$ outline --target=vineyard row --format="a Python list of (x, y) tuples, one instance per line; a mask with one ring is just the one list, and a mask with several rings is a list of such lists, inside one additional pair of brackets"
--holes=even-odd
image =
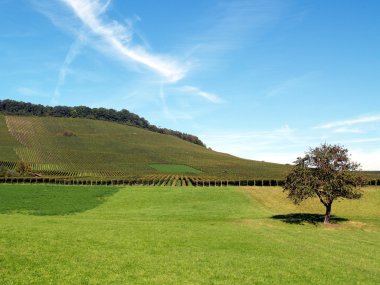
[[(240, 180), (236, 181), (220, 180), (207, 180), (184, 176), (163, 176), (160, 178), (153, 179), (148, 177), (142, 178), (120, 179), (115, 180), (111, 179), (98, 180), (57, 178), (36, 177), (30, 178), (26, 177), (6, 178), (0, 178), (0, 184), (46, 184), (81, 185), (104, 185), (108, 186), (115, 185), (132, 185), (155, 186), (167, 186), (176, 187), (183, 186), (206, 187), (248, 186), (282, 186), (285, 181), (279, 180)], [(380, 180), (373, 180), (368, 182), (368, 185), (380, 186)]]

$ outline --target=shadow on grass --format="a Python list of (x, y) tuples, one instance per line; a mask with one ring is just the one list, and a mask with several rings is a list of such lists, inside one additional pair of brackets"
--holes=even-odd
[[(275, 215), (271, 217), (273, 219), (280, 220), (286, 223), (291, 224), (296, 224), (301, 225), (306, 223), (314, 225), (325, 222), (324, 221), (324, 215), (320, 214), (302, 213), (291, 213), (293, 214), (279, 215)], [(336, 224), (341, 222), (348, 221), (348, 219), (344, 218), (337, 217), (332, 215), (330, 221), (332, 223)]]
[(38, 216), (49, 216), (66, 215), (84, 212), (96, 208), (106, 201), (107, 198), (115, 194), (120, 189), (116, 187), (92, 186), (76, 186), (36, 185), (3, 185), (0, 188), (0, 214), (19, 213)]

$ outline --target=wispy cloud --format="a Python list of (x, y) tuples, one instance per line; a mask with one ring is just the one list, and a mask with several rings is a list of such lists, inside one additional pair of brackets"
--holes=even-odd
[(193, 24), (197, 27), (198, 24), (201, 31), (189, 36), (186, 41), (185, 45), (188, 46), (186, 54), (191, 57), (193, 66), (198, 72), (204, 70), (216, 69), (220, 71), (221, 66), (225, 66), (234, 57), (227, 57), (225, 54), (244, 48), (245, 44), (253, 38), (259, 39), (262, 34), (270, 27), (280, 19), (285, 5), (285, 1), (269, 0), (236, 0), (232, 1), (228, 0), (219, 0), (213, 7), (204, 14), (200, 13), (201, 19)]
[(370, 138), (361, 138), (346, 140), (342, 142), (345, 144), (356, 144), (361, 143), (359, 144), (366, 143), (375, 143), (380, 142), (380, 137), (374, 137)]
[(82, 44), (83, 40), (81, 36), (79, 35), (76, 40), (71, 46), (60, 69), (57, 83), (51, 101), (54, 104), (56, 104), (60, 96), (60, 91), (61, 87), (65, 84), (66, 77), (69, 71), (69, 68), (71, 64), (74, 60), (80, 51)]
[(159, 91), (161, 103), (163, 111), (166, 117), (173, 121), (177, 121), (179, 119), (184, 119), (189, 120), (187, 119), (192, 119), (192, 116), (188, 113), (190, 112), (186, 112), (178, 110), (175, 111), (171, 110), (170, 109), (167, 103), (166, 96), (166, 94), (164, 90), (164, 84), (161, 84), (160, 87), (160, 93)]
[(201, 135), (201, 139), (206, 142), (208, 146), (212, 147), (214, 150), (221, 151), (235, 155), (239, 157), (257, 160), (262, 160), (270, 162), (285, 163), (292, 163), (296, 158), (302, 154), (302, 149), (312, 141), (315, 139), (299, 135), (297, 130), (286, 125), (280, 128), (271, 130), (255, 131), (256, 132), (248, 131), (230, 132), (228, 133), (224, 132)]
[(159, 96), (162, 104), (161, 103), (163, 110), (164, 114), (171, 119), (175, 120), (175, 118), (169, 110), (169, 109), (166, 102), (166, 95), (164, 91), (164, 87), (162, 83), (160, 86)]
[(227, 51), (239, 47), (249, 34), (254, 33), (256, 35), (262, 32), (267, 25), (277, 20), (283, 5), (280, 1), (264, 0), (259, 0), (255, 1), (247, 0), (241, 0), (229, 1), (223, 0), (218, 2), (213, 13), (209, 14), (206, 19), (202, 22), (202, 26), (210, 26), (207, 30), (196, 39), (198, 43), (198, 47), (202, 49), (207, 49), (210, 51)]
[(371, 123), (376, 122), (380, 122), (380, 115), (371, 115), (367, 116), (364, 116), (352, 119), (331, 122), (323, 124), (314, 128), (318, 129), (331, 129), (341, 127), (346, 127), (361, 124)]
[[(313, 147), (326, 140), (313, 133), (305, 133), (305, 130), (298, 130), (285, 125), (284, 127), (276, 129), (259, 131), (253, 132), (248, 130), (244, 131), (226, 133), (225, 131), (207, 133), (199, 137), (215, 150), (224, 152), (235, 155), (239, 157), (278, 163), (291, 163), (298, 157), (304, 154), (309, 147)], [(353, 160), (360, 162), (365, 170), (380, 170), (380, 150), (377, 143), (380, 142), (380, 136), (369, 138), (354, 138), (343, 140), (335, 138), (329, 138), (327, 141), (334, 144), (342, 144), (348, 148), (352, 154)], [(360, 150), (360, 145), (364, 148)]]
[(66, 4), (89, 30), (92, 34), (97, 36), (111, 48), (115, 56), (128, 61), (136, 62), (154, 71), (163, 76), (170, 82), (175, 82), (183, 78), (187, 71), (187, 67), (182, 65), (169, 58), (153, 54), (148, 52), (141, 46), (132, 46), (132, 37), (133, 31), (131, 31), (130, 27), (124, 26), (116, 21), (105, 21), (102, 17), (111, 1), (89, 0), (60, 0), (65, 4)]
[(314, 80), (316, 75), (316, 72), (308, 72), (308, 73), (295, 77), (286, 80), (281, 82), (276, 86), (272, 88), (267, 92), (266, 96), (269, 97), (276, 97), (289, 94), (290, 93), (297, 93), (301, 92), (299, 90), (304, 88), (306, 82), (310, 82), (310, 80)]
[(33, 88), (20, 86), (16, 88), (16, 92), (21, 95), (31, 97), (46, 97), (46, 94), (34, 89)]
[(364, 131), (360, 129), (356, 128), (340, 127), (333, 130), (334, 133), (338, 133), (357, 134), (364, 133)]
[[(231, 132), (227, 133), (225, 132), (206, 134), (201, 136), (207, 143), (214, 148), (226, 151), (242, 157), (247, 156), (248, 153), (251, 154), (257, 154), (262, 151), (273, 152), (280, 149), (287, 149), (299, 144), (303, 144), (305, 138), (301, 138), (296, 135), (296, 130), (289, 127), (286, 124), (284, 127), (272, 130), (251, 132), (253, 131)], [(254, 159), (254, 155), (250, 156)]]
[(175, 89), (180, 92), (191, 94), (201, 97), (213, 103), (221, 103), (224, 101), (217, 95), (212, 93), (206, 92), (194, 86), (192, 86), (186, 85), (188, 86), (183, 86)]

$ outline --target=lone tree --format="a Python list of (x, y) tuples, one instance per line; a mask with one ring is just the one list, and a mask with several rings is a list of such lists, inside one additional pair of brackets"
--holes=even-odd
[(347, 149), (339, 145), (330, 145), (325, 143), (320, 146), (306, 152), (304, 157), (297, 158), (294, 167), (286, 178), (284, 186), (284, 191), (288, 193), (288, 198), (292, 200), (296, 205), (307, 199), (313, 197), (317, 197), (326, 209), (324, 223), (329, 225), (332, 206), (333, 201), (337, 199), (359, 199), (362, 195), (359, 188), (365, 184), (365, 179), (353, 171), (360, 169), (360, 164), (351, 161)]
[(31, 171), (31, 166), (27, 163), (22, 161), (18, 161), (20, 162), (17, 162), (15, 170), (21, 175), (26, 175), (30, 174), (32, 170)]

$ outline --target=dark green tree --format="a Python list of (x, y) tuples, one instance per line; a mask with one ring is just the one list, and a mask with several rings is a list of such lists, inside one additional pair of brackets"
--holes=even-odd
[(339, 145), (330, 145), (325, 143), (320, 146), (306, 152), (304, 157), (300, 157), (295, 161), (295, 165), (286, 178), (284, 186), (284, 191), (288, 193), (288, 198), (296, 204), (300, 203), (308, 198), (317, 197), (326, 209), (324, 223), (326, 224), (330, 223), (330, 218), (333, 202), (338, 199), (359, 199), (363, 195), (360, 191), (360, 187), (366, 184), (363, 177), (359, 175), (356, 171), (360, 168), (360, 164), (351, 161), (350, 156), (347, 149)]

